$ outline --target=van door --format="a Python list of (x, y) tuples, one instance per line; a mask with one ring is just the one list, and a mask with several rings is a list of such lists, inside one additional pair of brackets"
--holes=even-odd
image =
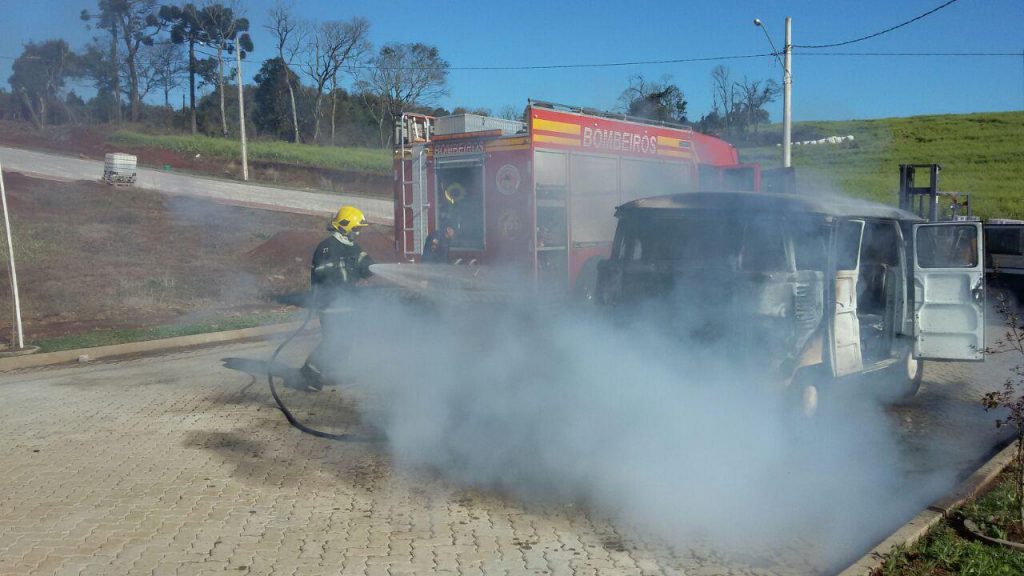
[(857, 285), (859, 276), (860, 248), (864, 232), (865, 222), (860, 220), (846, 220), (839, 223), (836, 238), (835, 259), (834, 302), (832, 314), (832, 334), (831, 343), (834, 375), (838, 377), (857, 372), (863, 369), (863, 362), (861, 346), (860, 325), (857, 313)]
[(982, 224), (978, 222), (951, 222), (914, 225), (914, 297), (915, 357), (926, 359), (961, 360), (983, 360), (985, 343), (984, 304), (984, 269)]

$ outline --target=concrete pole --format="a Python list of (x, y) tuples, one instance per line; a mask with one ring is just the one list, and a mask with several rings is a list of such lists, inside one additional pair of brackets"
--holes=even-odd
[(11, 279), (15, 317), (15, 325), (17, 345), (18, 350), (24, 349), (24, 341), (18, 285), (15, 264), (11, 230), (10, 228), (6, 196), (2, 172), (2, 167), (0, 167), (0, 199), (2, 199), (2, 204), (6, 239), (9, 251), (9, 268)]
[(791, 140), (792, 118), (791, 107), (792, 103), (791, 98), (791, 89), (792, 85), (791, 72), (792, 41), (791, 34), (791, 17), (786, 17), (785, 24), (784, 67), (783, 87), (784, 91), (783, 96), (783, 166), (787, 168), (791, 167)]
[(237, 80), (238, 85), (239, 101), (240, 131), (243, 172), (243, 180), (248, 182), (249, 176), (247, 157), (247, 145), (245, 124), (244, 95), (240, 54), (241, 50), (237, 43), (235, 44)]

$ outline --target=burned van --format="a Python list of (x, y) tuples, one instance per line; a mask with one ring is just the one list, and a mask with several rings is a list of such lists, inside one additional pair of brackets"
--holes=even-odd
[(779, 377), (809, 414), (817, 409), (821, 382), (876, 371), (896, 395), (915, 395), (922, 377), (922, 360), (983, 360), (984, 341), (984, 268), (981, 224), (976, 222), (927, 223), (910, 212), (873, 202), (768, 194), (716, 192), (692, 193), (636, 200), (616, 208), (617, 227), (610, 258), (600, 263), (596, 300), (627, 317), (652, 319), (694, 345), (719, 345), (736, 351), (737, 362), (751, 362)]

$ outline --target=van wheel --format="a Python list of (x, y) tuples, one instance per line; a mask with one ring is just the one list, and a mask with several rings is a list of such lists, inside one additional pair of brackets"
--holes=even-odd
[(805, 418), (813, 418), (819, 413), (822, 401), (822, 393), (826, 380), (826, 375), (820, 367), (805, 367), (797, 370), (790, 382), (787, 393), (788, 404), (792, 410), (797, 411)]
[(903, 353), (899, 361), (888, 369), (886, 376), (886, 386), (893, 401), (900, 402), (912, 399), (919, 391), (923, 375), (923, 361), (914, 358), (912, 349), (908, 347)]

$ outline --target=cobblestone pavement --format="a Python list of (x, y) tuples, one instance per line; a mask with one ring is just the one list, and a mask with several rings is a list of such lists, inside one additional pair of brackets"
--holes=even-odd
[[(0, 574), (610, 574), (810, 574), (819, 570), (802, 550), (778, 550), (775, 557), (755, 567), (696, 547), (681, 549), (658, 544), (570, 504), (525, 504), (495, 493), (459, 489), (429, 474), (397, 471), (344, 391), (324, 391), (311, 403), (296, 391), (284, 391), (301, 417), (318, 426), (355, 433), (367, 441), (335, 442), (314, 438), (291, 429), (270, 401), (263, 378), (221, 367), (227, 357), (266, 358), (270, 349), (266, 343), (249, 343), (133, 359), (0, 375)], [(961, 365), (929, 366), (923, 405), (947, 411), (973, 412), (942, 391), (963, 386), (971, 371)], [(930, 426), (921, 409), (912, 407), (897, 411), (911, 437)]]

